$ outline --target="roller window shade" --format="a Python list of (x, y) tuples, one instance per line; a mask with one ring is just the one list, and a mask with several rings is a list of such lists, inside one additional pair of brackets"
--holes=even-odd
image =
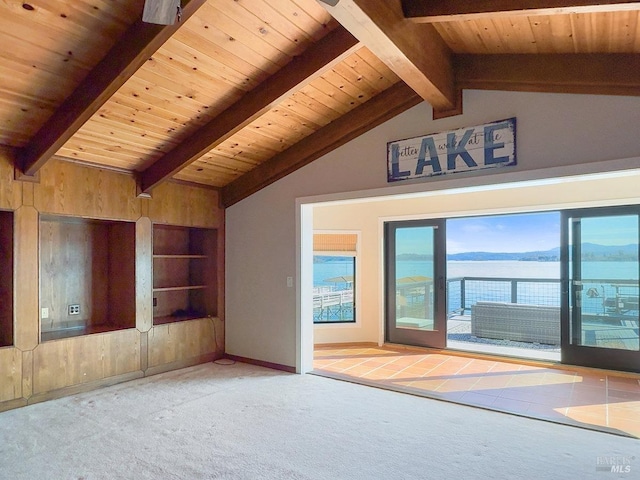
[(356, 252), (357, 235), (355, 234), (314, 234), (314, 251), (331, 252)]

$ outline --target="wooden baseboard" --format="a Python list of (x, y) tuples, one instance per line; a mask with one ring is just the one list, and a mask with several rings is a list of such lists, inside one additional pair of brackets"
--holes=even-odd
[(27, 405), (27, 400), (23, 398), (17, 398), (19, 399), (10, 400), (2, 402), (0, 402), (0, 412), (2, 412), (18, 408), (23, 407)]
[(144, 372), (145, 376), (149, 376), (176, 370), (214, 361), (223, 357), (223, 354), (211, 353), (174, 362), (150, 367)]
[(55, 390), (37, 394), (35, 394), (29, 398), (27, 403), (30, 405), (33, 404), (86, 392), (144, 377), (144, 374), (141, 370), (136, 371), (99, 380), (71, 386)]
[(227, 358), (234, 361), (263, 367), (282, 371), (290, 373), (296, 373), (296, 368), (289, 366), (270, 362), (258, 360), (240, 356), (228, 354), (225, 354), (225, 358)]

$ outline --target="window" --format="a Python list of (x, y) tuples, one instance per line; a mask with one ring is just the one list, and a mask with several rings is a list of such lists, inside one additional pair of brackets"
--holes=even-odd
[(315, 324), (340, 323), (356, 323), (355, 309), (356, 251), (357, 234), (314, 234), (314, 249), (313, 276), (314, 280), (313, 295), (313, 319)]

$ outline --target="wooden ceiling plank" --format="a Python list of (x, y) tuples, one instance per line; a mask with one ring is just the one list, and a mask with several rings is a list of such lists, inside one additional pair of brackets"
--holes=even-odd
[(190, 43), (192, 38), (196, 37), (200, 37), (200, 48), (204, 48), (213, 55), (218, 51), (222, 51), (223, 55), (219, 57), (221, 62), (226, 63), (226, 57), (233, 56), (240, 58), (244, 60), (254, 67), (258, 68), (271, 74), (275, 73), (286, 64), (289, 58), (273, 58), (268, 56), (268, 52), (262, 51), (256, 51), (234, 37), (219, 29), (216, 24), (199, 17), (194, 17), (193, 21), (187, 24), (184, 29), (184, 34), (188, 36), (186, 41)]
[[(188, 45), (176, 41), (172, 41), (162, 49), (162, 54), (166, 54), (165, 60), (174, 65), (182, 72), (181, 78), (189, 77), (193, 75), (204, 75), (208, 78), (215, 79), (240, 90), (247, 91), (255, 87), (260, 82), (253, 80), (254, 72), (249, 75), (233, 69), (226, 65), (221, 63), (214, 59), (201, 54)], [(158, 54), (154, 57), (158, 60)]]
[(405, 17), (416, 23), (434, 23), (495, 18), (499, 16), (515, 16), (522, 15), (529, 16), (626, 11), (640, 9), (640, 2), (629, 2), (609, 0), (480, 0), (402, 0)]
[[(368, 63), (359, 53), (367, 49), (361, 49), (361, 51), (347, 59), (346, 59), (345, 63), (353, 68), (357, 72), (376, 90), (376, 94), (383, 90), (384, 90), (395, 84), (400, 79), (391, 71), (391, 79), (390, 79)], [(381, 62), (378, 64), (383, 66), (383, 70), (388, 70), (385, 64)]]
[[(282, 0), (279, 3), (279, 13), (308, 34), (315, 41), (320, 40), (326, 33), (327, 23), (331, 21), (331, 18), (324, 9), (320, 9), (323, 16), (322, 18), (315, 18), (292, 1)], [(316, 2), (307, 2), (311, 4)]]
[(182, 10), (183, 22), (170, 26), (162, 26), (143, 23), (141, 18), (134, 22), (102, 60), (92, 70), (71, 95), (63, 103), (23, 149), (21, 149), (19, 156), (19, 166), (23, 173), (30, 176), (34, 175), (95, 112), (119, 89), (176, 30), (204, 4), (207, 0), (187, 0)]
[[(189, 32), (185, 30), (180, 30), (172, 39), (171, 45), (165, 45), (168, 47), (175, 43), (177, 43), (197, 54), (200, 59), (209, 63), (217, 69), (220, 66), (231, 69), (237, 72), (255, 82), (259, 83), (268, 77), (270, 73), (263, 65), (255, 66), (246, 59), (238, 56), (221, 47), (198, 34)], [(272, 73), (278, 70), (276, 66)]]
[[(170, 98), (174, 99), (178, 96), (187, 97), (195, 91), (198, 95), (198, 102), (215, 114), (219, 113), (242, 96), (244, 92), (236, 88), (231, 88), (220, 80), (212, 79), (208, 84), (203, 82), (204, 78), (192, 75), (178, 80), (170, 77), (174, 73), (165, 65), (156, 61), (150, 61), (131, 78), (125, 85), (141, 85), (147, 93), (158, 98)], [(155, 108), (155, 101), (151, 101), (151, 108)]]
[(302, 86), (309, 83), (358, 48), (358, 41), (348, 32), (341, 28), (335, 30), (319, 42), (310, 47), (304, 55), (297, 57), (286, 66), (255, 89), (247, 93), (238, 101), (141, 174), (141, 191), (147, 193), (158, 184), (171, 176), (237, 132)]
[(299, 130), (295, 130), (281, 125), (273, 118), (267, 118), (267, 114), (252, 122), (251, 127), (259, 130), (264, 133), (265, 132), (272, 137), (282, 139), (283, 142), (289, 143), (293, 143), (313, 132), (304, 133)]
[(227, 36), (228, 43), (240, 44), (262, 56), (263, 58), (282, 66), (286, 65), (290, 60), (291, 56), (290, 52), (291, 42), (275, 30), (267, 30), (254, 22), (247, 13), (240, 19), (234, 14), (238, 13), (239, 7), (234, 1), (230, 8), (215, 2), (208, 2), (204, 8), (206, 13), (212, 15), (213, 23), (220, 32)]
[(197, 161), (207, 160), (214, 158), (224, 158), (235, 161), (247, 166), (247, 170), (248, 170), (258, 165), (262, 162), (262, 159), (258, 159), (254, 156), (243, 152), (237, 151), (222, 146), (221, 145), (208, 154), (202, 157)]
[(361, 92), (358, 92), (354, 95), (349, 94), (345, 89), (335, 85), (326, 78), (327, 72), (312, 83), (312, 86), (321, 91), (335, 101), (347, 106), (349, 110), (358, 104), (364, 103), (367, 100)]
[(596, 54), (554, 54), (520, 55), (516, 54), (500, 55), (459, 55), (455, 57), (457, 81), (461, 88), (562, 93), (640, 96), (640, 54)]
[(333, 119), (347, 112), (351, 109), (349, 105), (338, 102), (316, 88), (314, 84), (309, 84), (300, 89), (295, 95), (298, 100), (306, 104), (307, 106), (315, 111), (324, 112), (324, 115)]
[(335, 118), (337, 112), (322, 108), (316, 110), (304, 100), (308, 100), (302, 93), (295, 93), (283, 101), (280, 106), (284, 107), (291, 111), (295, 112), (299, 116), (308, 119), (319, 125), (323, 126), (329, 123)]
[[(278, 4), (277, 7), (272, 6), (273, 1), (256, 0), (249, 0), (248, 2), (241, 0), (218, 0), (229, 4), (232, 2), (245, 8), (249, 11), (250, 15), (259, 27), (267, 30), (274, 30), (294, 44), (302, 46), (304, 48), (308, 46), (312, 40), (307, 28), (301, 28), (292, 22), (289, 18), (278, 11), (282, 7)], [(232, 9), (228, 5), (227, 10), (233, 13), (237, 8)], [(298, 54), (303, 52), (299, 50)], [(244, 23), (250, 25), (245, 21)]]
[(422, 99), (410, 88), (402, 82), (395, 85), (343, 116), (242, 176), (222, 189), (222, 202), (225, 207), (229, 207), (259, 190), (317, 159), (351, 140), (412, 107), (420, 103)]
[(285, 121), (288, 121), (294, 123), (299, 123), (302, 128), (308, 128), (314, 131), (320, 128), (327, 123), (319, 123), (316, 118), (309, 118), (303, 115), (296, 111), (289, 108), (283, 104), (279, 104), (270, 111), (286, 119)]
[(350, 82), (333, 70), (330, 71), (324, 73), (322, 77), (324, 81), (333, 86), (334, 88), (339, 89), (351, 98), (350, 102), (352, 101), (358, 104), (368, 101), (373, 96), (358, 88)]
[(453, 81), (453, 70), (450, 50), (432, 26), (417, 24), (406, 19), (402, 10), (401, 0), (341, 0), (334, 6), (325, 3), (321, 4), (328, 12), (355, 36), (406, 83), (410, 86), (437, 111), (447, 111), (456, 108), (457, 97)]
[(299, 122), (294, 121), (288, 116), (283, 115), (281, 111), (271, 110), (261, 117), (261, 118), (285, 130), (304, 136), (306, 136), (314, 132), (318, 128), (312, 128)]
[(399, 77), (384, 63), (379, 60), (368, 48), (364, 47), (357, 52), (359, 56), (389, 82), (389, 86), (393, 85), (399, 81)]

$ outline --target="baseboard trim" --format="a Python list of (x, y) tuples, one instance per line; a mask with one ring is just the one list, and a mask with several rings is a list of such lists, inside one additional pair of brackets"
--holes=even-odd
[(234, 361), (263, 367), (282, 371), (290, 373), (296, 373), (296, 368), (290, 366), (269, 362), (250, 358), (234, 355), (229, 354), (225, 354), (225, 358), (227, 358)]
[(18, 408), (23, 407), (27, 405), (27, 400), (23, 398), (19, 398), (17, 399), (9, 400), (1, 402), (0, 403), (0, 412), (2, 412)]
[(181, 369), (190, 367), (210, 362), (222, 358), (222, 354), (211, 353), (169, 363), (150, 367), (145, 370), (145, 376), (149, 376)]
[(42, 393), (35, 394), (29, 398), (27, 403), (30, 405), (46, 401), (87, 392), (144, 377), (144, 373), (140, 370), (91, 382), (66, 387)]

